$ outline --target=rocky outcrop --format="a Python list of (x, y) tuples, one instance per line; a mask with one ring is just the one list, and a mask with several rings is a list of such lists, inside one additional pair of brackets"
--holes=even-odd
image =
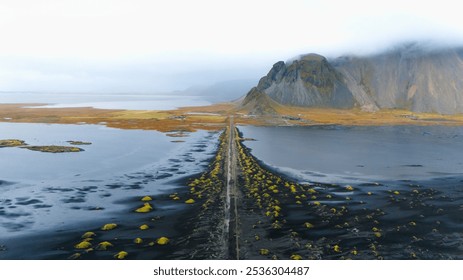
[(342, 79), (342, 75), (330, 65), (326, 58), (316, 54), (309, 54), (287, 65), (281, 61), (275, 64), (267, 75), (260, 80), (257, 89), (264, 92), (274, 100), (282, 104), (289, 105), (313, 107), (325, 107), (348, 108), (354, 106), (355, 101), (351, 93)]
[(248, 112), (248, 114), (255, 115), (277, 115), (277, 110), (280, 105), (269, 97), (262, 91), (260, 91), (257, 87), (253, 87), (249, 92), (243, 100), (240, 106), (240, 109)]

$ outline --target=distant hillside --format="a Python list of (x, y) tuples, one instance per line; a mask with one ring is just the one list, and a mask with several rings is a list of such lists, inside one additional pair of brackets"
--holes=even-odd
[(261, 79), (256, 88), (257, 91), (262, 92), (280, 104), (309, 107), (351, 108), (359, 107), (365, 110), (374, 110), (386, 108), (406, 109), (417, 112), (433, 112), (445, 114), (463, 113), (463, 48), (431, 49), (423, 47), (417, 44), (408, 44), (386, 52), (370, 56), (346, 56), (330, 60), (316, 54), (305, 55), (289, 63), (279, 62), (275, 64), (267, 75)]
[(241, 97), (247, 93), (255, 84), (255, 80), (246, 79), (244, 80), (230, 80), (217, 83), (212, 85), (204, 86), (198, 86), (192, 87), (184, 91), (178, 92), (178, 94), (187, 95), (201, 96), (205, 100), (212, 102), (212, 103), (227, 102), (239, 99)]

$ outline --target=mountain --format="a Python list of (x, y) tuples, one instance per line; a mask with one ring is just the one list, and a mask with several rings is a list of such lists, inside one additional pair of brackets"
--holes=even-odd
[(360, 108), (371, 111), (381, 109), (405, 109), (417, 112), (433, 112), (445, 114), (463, 113), (463, 48), (430, 48), (414, 43), (400, 46), (385, 52), (368, 56), (345, 56), (333, 59), (329, 59), (316, 54), (309, 54), (287, 63), (281, 61), (273, 65), (269, 73), (259, 81), (256, 90), (264, 93), (273, 100), (284, 105), (312, 107), (347, 108)]
[(331, 62), (339, 72), (343, 74), (346, 83), (360, 106), (365, 106), (381, 108), (395, 108), (406, 109), (417, 112), (434, 112), (446, 114), (463, 113), (463, 49), (427, 49), (415, 44), (410, 44), (384, 53), (368, 57), (342, 57)]
[(315, 54), (310, 54), (304, 56), (288, 65), (281, 61), (275, 64), (267, 75), (260, 80), (257, 89), (264, 92), (274, 100), (281, 104), (290, 105), (316, 107), (326, 107), (349, 108), (354, 106), (355, 101), (351, 93), (344, 82), (341, 74), (322, 56)]
[(249, 92), (242, 101), (239, 109), (247, 112), (252, 115), (276, 115), (278, 108), (282, 106), (268, 96), (265, 92), (261, 91), (256, 87), (253, 87)]

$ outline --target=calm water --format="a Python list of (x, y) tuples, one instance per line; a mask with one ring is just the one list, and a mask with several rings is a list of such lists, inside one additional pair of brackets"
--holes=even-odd
[(255, 156), (267, 164), (304, 180), (334, 183), (357, 181), (386, 180), (420, 180), (443, 176), (457, 176), (463, 174), (463, 127), (428, 126), (424, 127), (397, 126), (379, 127), (351, 127), (329, 126), (316, 126), (312, 127), (239, 127), (246, 137), (258, 140), (245, 142)]
[(121, 211), (125, 206), (119, 201), (133, 197), (152, 195), (177, 187), (173, 181), (185, 176), (190, 176), (204, 170), (216, 146), (217, 134), (203, 131), (192, 133), (188, 137), (182, 138), (185, 142), (173, 143), (174, 139), (156, 131), (126, 130), (115, 129), (96, 125), (61, 125), (0, 123), (0, 139), (21, 139), (32, 145), (68, 145), (67, 140), (91, 141), (93, 145), (81, 146), (85, 152), (56, 154), (44, 153), (17, 148), (0, 148), (0, 240), (24, 234), (37, 233), (51, 228), (66, 229), (78, 226), (80, 222), (95, 222), (110, 218), (117, 211)]
[[(378, 127), (354, 127), (318, 126), (314, 127), (240, 127), (245, 137), (254, 138), (258, 141), (245, 141), (245, 145), (251, 148), (254, 155), (268, 165), (293, 178), (313, 186), (318, 193), (302, 201), (303, 207), (297, 205), (289, 206), (285, 218), (293, 227), (301, 227), (306, 220), (315, 226), (308, 230), (302, 227), (301, 232), (309, 245), (308, 250), (311, 258), (328, 259), (351, 258), (358, 259), (463, 259), (463, 127), (408, 127), (404, 126)], [(342, 248), (336, 252), (332, 248), (337, 245)], [(353, 250), (359, 251), (358, 255), (349, 253)], [(315, 182), (330, 182), (325, 184)], [(320, 206), (315, 205), (315, 199)]]
[(67, 93), (40, 93), (18, 92), (0, 92), (0, 103), (40, 103), (51, 104), (46, 106), (40, 106), (47, 108), (61, 108), (84, 107), (90, 107), (102, 109), (117, 109), (140, 110), (168, 110), (188, 106), (198, 106), (209, 105), (210, 103), (197, 96), (183, 96), (171, 95), (149, 94), (89, 94), (81, 93), (77, 94)]

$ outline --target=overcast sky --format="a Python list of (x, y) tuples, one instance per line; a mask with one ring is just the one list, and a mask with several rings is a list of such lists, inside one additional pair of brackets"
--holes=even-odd
[(226, 80), (245, 79), (257, 79), (266, 74), (273, 63), (279, 60), (286, 60), (302, 53), (317, 52), (327, 56), (335, 56), (347, 53), (366, 54), (384, 49), (404, 41), (431, 41), (443, 44), (458, 45), (463, 44), (463, 25), (461, 21), (461, 10), (458, 1), (354, 0), (345, 1), (277, 0), (164, 0), (0, 0), (0, 91), (10, 90), (112, 92), (153, 92), (179, 90), (195, 85), (208, 84)]

